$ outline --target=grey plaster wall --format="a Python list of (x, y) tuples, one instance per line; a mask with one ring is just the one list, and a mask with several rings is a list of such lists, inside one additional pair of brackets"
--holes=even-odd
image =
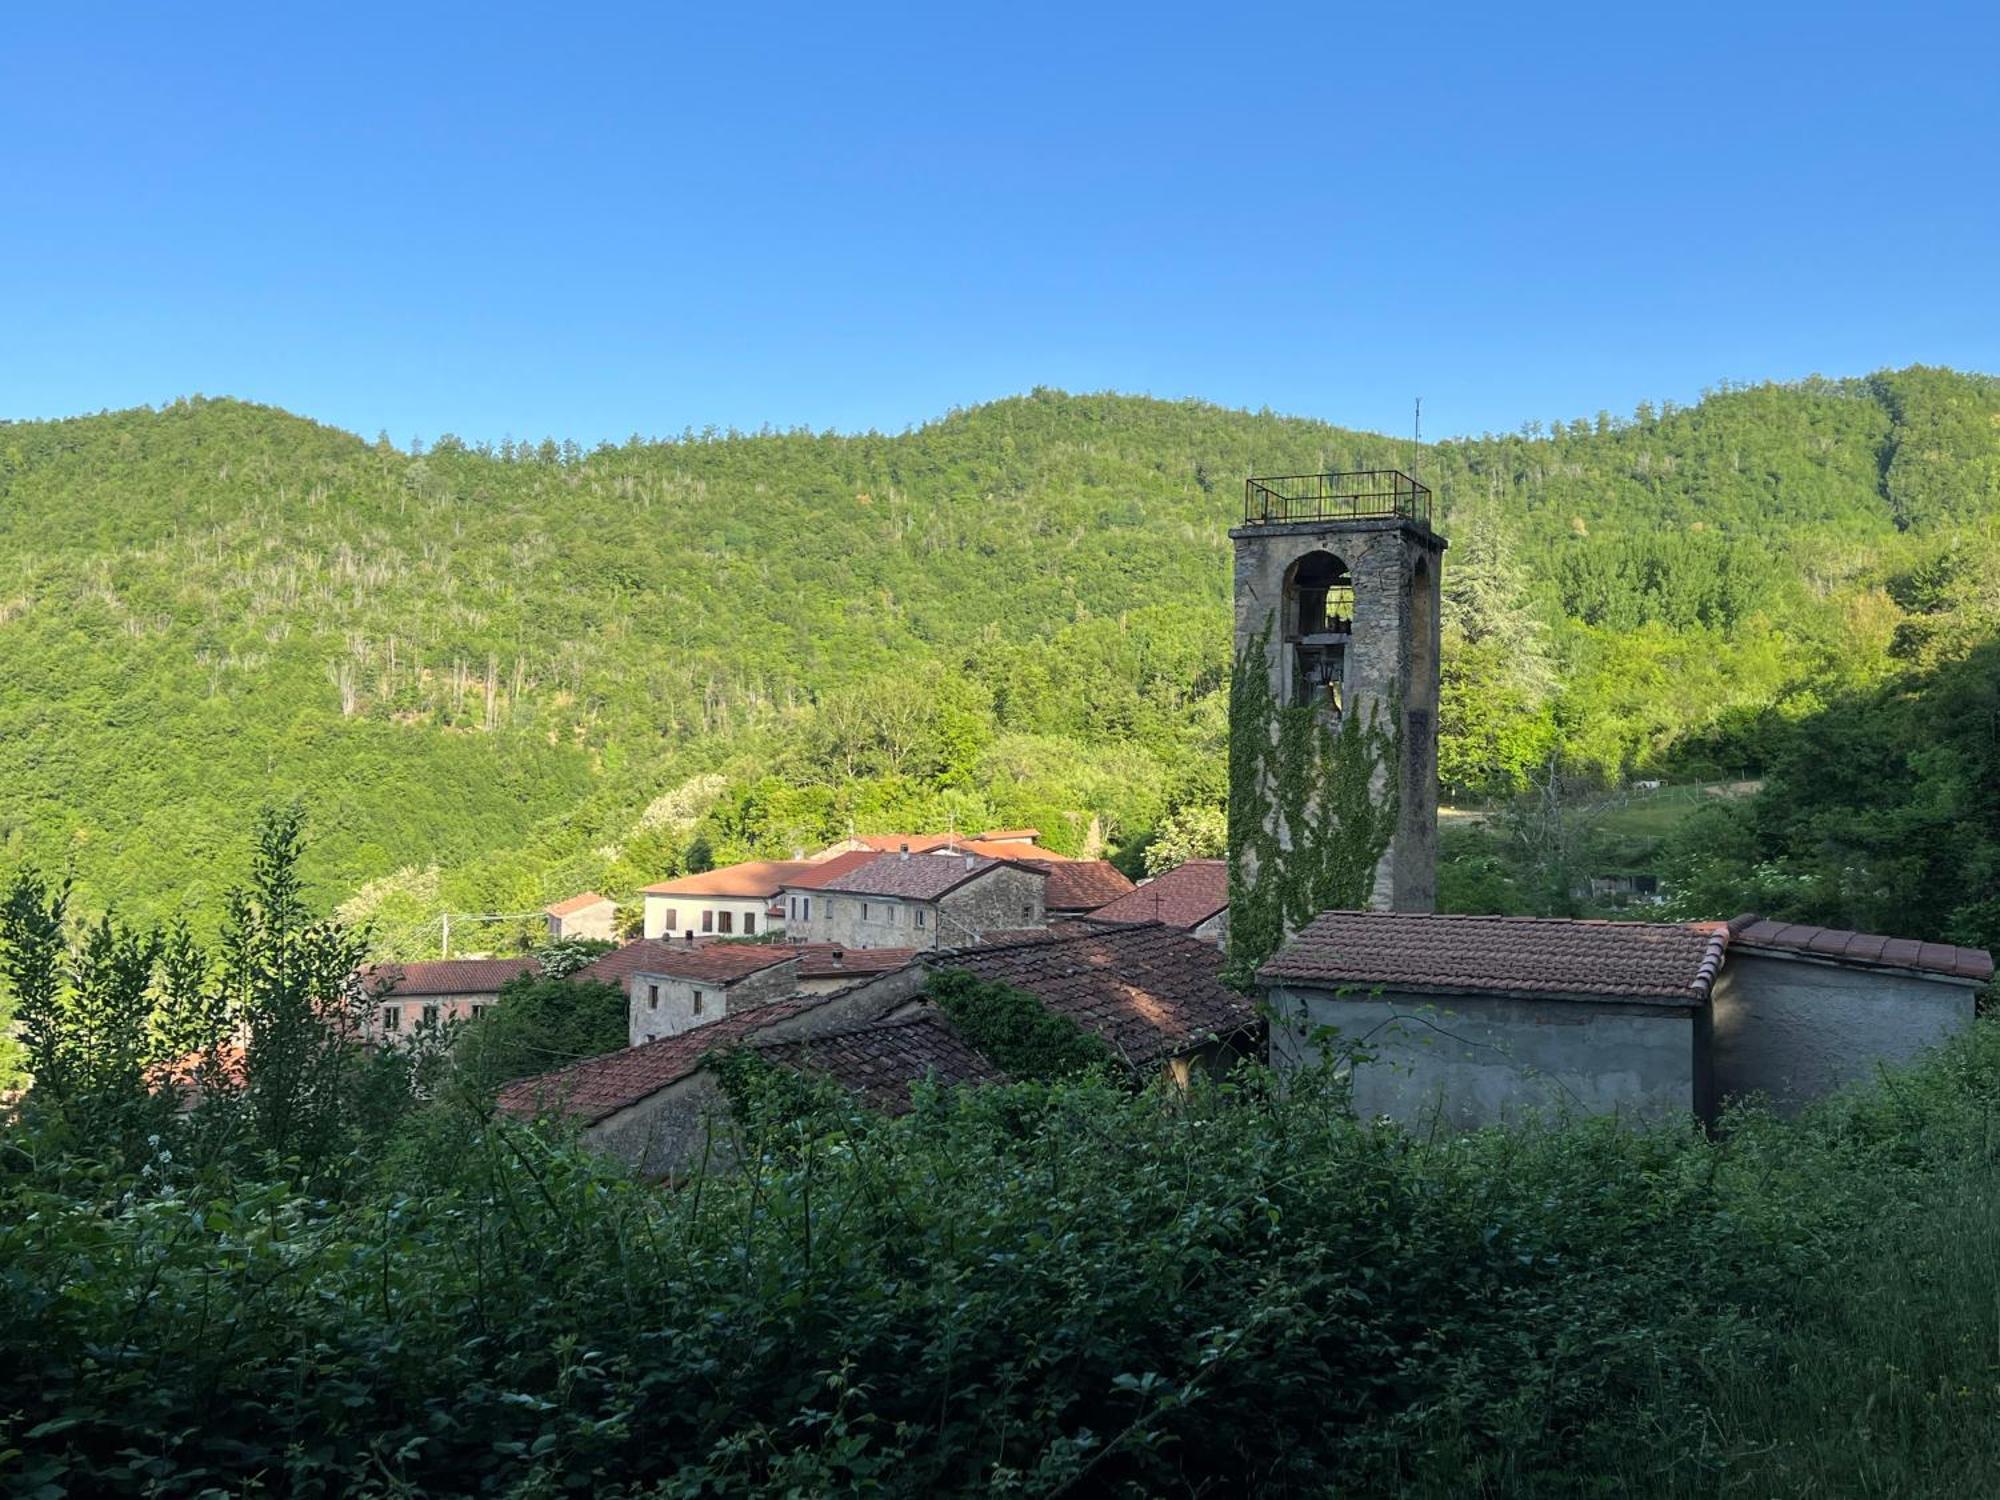
[[(628, 987), (628, 1043), (635, 1046), (712, 1022), (747, 1007), (789, 997), (798, 991), (798, 960), (793, 959), (747, 975), (728, 986), (649, 972), (634, 973)], [(653, 988), (658, 987), (658, 1004), (653, 1003)]]
[(1042, 927), (1046, 922), (1045, 899), (1046, 875), (1005, 864), (946, 894), (940, 901), (944, 933), (940, 946), (958, 946), (970, 940), (971, 933)]
[(1713, 1039), (1716, 1088), (1723, 1098), (1763, 1093), (1780, 1112), (1792, 1113), (1814, 1099), (1875, 1074), (1880, 1066), (1902, 1064), (1973, 1024), (1975, 991), (1968, 985), (1900, 971), (1819, 962), (1800, 955), (1733, 947), (1713, 993)]
[(1706, 1111), (1705, 1016), (1699, 1010), (1560, 1000), (1390, 994), (1351, 998), (1304, 986), (1270, 989), (1272, 1062), (1282, 1069), (1317, 1063), (1322, 1049), (1308, 1034), (1318, 1027), (1334, 1027), (1343, 1043), (1361, 1043), (1372, 1055), (1353, 1072), (1354, 1106), (1363, 1117), (1387, 1116), (1411, 1127), (1465, 1129), (1567, 1111), (1650, 1121)]
[(850, 949), (889, 948), (936, 948), (939, 922), (932, 904), (839, 892), (814, 892), (808, 919), (787, 934), (803, 942), (837, 944)]
[[(1234, 543), (1235, 643), (1239, 653), (1273, 620), (1266, 656), (1268, 689), (1279, 703), (1290, 703), (1294, 683), (1285, 636), (1285, 577), (1292, 564), (1312, 551), (1327, 551), (1347, 563), (1354, 585), (1353, 631), (1344, 659), (1343, 701), (1346, 714), (1378, 715), (1402, 731), (1402, 761), (1377, 777), (1377, 796), (1395, 790), (1400, 797), (1398, 829), (1377, 872), (1370, 905), (1378, 909), (1429, 911), (1435, 907), (1436, 744), (1440, 635), (1438, 594), (1444, 539), (1399, 518), (1242, 526), (1230, 532)], [(1281, 848), (1290, 848), (1290, 831), (1277, 829)]]

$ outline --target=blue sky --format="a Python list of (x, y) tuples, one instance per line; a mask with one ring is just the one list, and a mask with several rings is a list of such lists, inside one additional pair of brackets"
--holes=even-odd
[(1708, 384), (1929, 362), (2000, 371), (2000, 27), (1994, 6), (1234, 6), (392, 7), (342, 6), (36, 6), (11, 11), (0, 45), (0, 417), (52, 416), (202, 393), (269, 401), (370, 435), (619, 439), (714, 425), (896, 428), (1040, 384), (1198, 397), (1402, 433), (1421, 393), (1428, 437), (1693, 398)]

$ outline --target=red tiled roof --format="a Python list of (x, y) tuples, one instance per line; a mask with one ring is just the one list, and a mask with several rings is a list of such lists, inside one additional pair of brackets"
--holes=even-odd
[(813, 868), (814, 861), (749, 861), (647, 886), (644, 893), (650, 895), (740, 897), (746, 899), (767, 899), (775, 895), (782, 885)]
[(558, 917), (568, 916), (609, 901), (609, 899), (594, 891), (588, 891), (548, 906), (543, 909), (547, 915)]
[(540, 963), (530, 955), (513, 958), (443, 960), (379, 964), (361, 970), (362, 985), (371, 994), (392, 991), (399, 998), (438, 995), (459, 995), (497, 992), (505, 982), (523, 974), (540, 973)]
[(562, 1115), (591, 1125), (696, 1072), (707, 1053), (737, 1042), (756, 1031), (827, 1002), (827, 996), (802, 996), (735, 1012), (693, 1030), (585, 1060), (556, 1071), (507, 1084), (498, 1094), (498, 1108), (514, 1116)]
[(640, 939), (627, 943), (573, 973), (571, 977), (617, 984), (629, 994), (632, 975), (644, 972), (726, 985), (796, 957), (798, 950), (778, 944), (734, 944), (714, 943), (691, 946), (681, 942), (656, 939)]
[(860, 1095), (867, 1105), (891, 1114), (905, 1113), (911, 1106), (910, 1085), (928, 1076), (947, 1084), (1004, 1082), (1006, 1077), (957, 1033), (943, 1016), (932, 1010), (922, 1010), (902, 1018), (854, 1024), (803, 1036), (752, 1039), (749, 1044), (774, 1063), (797, 1071), (819, 1073)]
[[(872, 895), (922, 901), (934, 900), (964, 884), (1010, 862), (974, 855), (954, 858), (879, 853), (870, 860), (823, 882), (818, 888), (830, 893)], [(1046, 876), (1045, 869), (1020, 863), (1018, 867)]]
[(1097, 860), (1056, 861), (1045, 866), (1048, 877), (1045, 895), (1045, 908), (1051, 912), (1093, 912), (1135, 889), (1133, 882), (1108, 862)]
[(1769, 920), (1747, 913), (1728, 923), (1731, 944), (1789, 950), (1837, 961), (1921, 971), (1984, 983), (1992, 979), (1995, 970), (1994, 959), (1986, 950)]
[(1704, 1002), (1723, 960), (1727, 934), (1715, 926), (1405, 913), (1325, 912), (1294, 937), (1258, 973), (1259, 981), (1431, 991), (1615, 998), (1693, 1006)]
[(1192, 929), (1228, 908), (1228, 878), (1226, 861), (1219, 859), (1192, 859), (1141, 884), (1124, 895), (1100, 907), (1090, 914), (1095, 921), (1127, 923), (1158, 921), (1177, 928)]
[[(843, 842), (861, 845), (864, 851), (897, 853), (906, 847), (912, 853), (969, 852), (993, 857), (1024, 858), (1062, 862), (1069, 857), (1008, 836), (1015, 831), (1001, 830), (995, 833), (973, 837), (951, 834), (902, 834), (860, 835)], [(1021, 830), (1022, 833), (1038, 834), (1037, 830)]]
[(1059, 929), (1024, 942), (963, 948), (939, 954), (932, 963), (936, 969), (963, 969), (983, 980), (1004, 983), (1030, 994), (1105, 1042), (1135, 1070), (1143, 1070), (1167, 1057), (1191, 1050), (1214, 1036), (1228, 1036), (1257, 1024), (1251, 1001), (1221, 983), (1222, 956), (1213, 946), (1159, 923), (1101, 928), (1078, 925), (1080, 930)]
[(871, 850), (849, 850), (809, 864), (802, 870), (786, 878), (783, 883), (786, 887), (811, 890), (819, 888), (826, 881), (866, 864), (877, 857), (877, 851)]
[(861, 977), (902, 967), (917, 956), (918, 950), (905, 948), (857, 949), (829, 943), (791, 945), (787, 950), (799, 958), (799, 979), (820, 979), (850, 975)]

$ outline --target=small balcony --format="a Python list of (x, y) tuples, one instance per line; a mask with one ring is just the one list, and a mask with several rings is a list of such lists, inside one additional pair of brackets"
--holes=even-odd
[(1402, 517), (1429, 529), (1432, 515), (1432, 491), (1411, 476), (1394, 469), (1287, 476), (1252, 477), (1246, 480), (1244, 522), (1253, 525), (1311, 521), (1334, 521)]

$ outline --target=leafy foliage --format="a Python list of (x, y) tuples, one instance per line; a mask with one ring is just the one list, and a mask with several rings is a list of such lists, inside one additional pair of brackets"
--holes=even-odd
[(1029, 994), (997, 981), (983, 981), (965, 970), (941, 970), (930, 975), (927, 993), (975, 1049), (1015, 1080), (1052, 1081), (1114, 1067), (1114, 1056), (1105, 1044)]
[(459, 1074), (477, 1093), (487, 1095), (509, 1081), (563, 1067), (575, 1061), (626, 1047), (629, 1038), (627, 997), (616, 984), (569, 978), (545, 972), (540, 976), (524, 974), (505, 982), (494, 1005), (476, 1021), (462, 1028), (454, 1047)]

